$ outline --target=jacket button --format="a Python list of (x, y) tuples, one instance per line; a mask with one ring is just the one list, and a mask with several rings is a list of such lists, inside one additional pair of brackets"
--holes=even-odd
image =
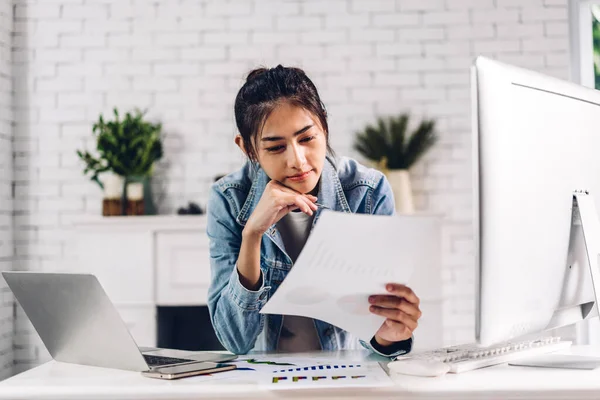
[(263, 291), (259, 296), (259, 300), (263, 300), (267, 297), (268, 293), (267, 291)]

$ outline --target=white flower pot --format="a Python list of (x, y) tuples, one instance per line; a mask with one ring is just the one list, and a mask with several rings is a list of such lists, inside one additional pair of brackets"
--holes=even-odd
[(392, 188), (394, 196), (396, 212), (399, 214), (411, 214), (415, 213), (412, 189), (409, 170), (400, 169), (398, 170), (387, 170), (386, 173), (387, 178)]
[(132, 201), (136, 201), (143, 200), (143, 193), (144, 189), (143, 184), (142, 182), (133, 182), (127, 184), (127, 199)]
[(104, 193), (103, 197), (106, 199), (114, 199), (121, 200), (122, 195), (123, 191), (124, 181), (124, 177), (123, 177), (112, 172), (104, 172), (99, 178), (102, 183), (104, 187)]

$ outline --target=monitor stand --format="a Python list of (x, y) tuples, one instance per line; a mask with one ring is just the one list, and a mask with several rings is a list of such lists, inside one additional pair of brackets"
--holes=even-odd
[[(579, 216), (585, 245), (588, 263), (594, 295), (595, 304), (599, 305), (600, 295), (600, 223), (594, 201), (593, 196), (586, 191), (577, 191), (573, 193), (573, 217), (576, 218)], [(587, 317), (594, 306), (594, 301), (582, 306), (583, 319)]]
[[(574, 225), (581, 224), (587, 257), (588, 264), (591, 276), (591, 280), (594, 293), (595, 302), (591, 302), (581, 305), (582, 318), (586, 318), (592, 310), (594, 303), (599, 304), (600, 294), (600, 223), (593, 198), (587, 190), (573, 192), (573, 199), (572, 220)], [(600, 357), (583, 356), (568, 354), (546, 354), (540, 356), (532, 357), (510, 362), (508, 365), (550, 368), (573, 369), (595, 369), (600, 367)]]

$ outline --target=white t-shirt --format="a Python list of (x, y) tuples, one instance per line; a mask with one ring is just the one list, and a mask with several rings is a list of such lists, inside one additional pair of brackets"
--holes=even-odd
[[(283, 324), (277, 350), (285, 352), (295, 352), (314, 351), (322, 349), (313, 319), (304, 317), (287, 315), (283, 317)], [(314, 217), (299, 211), (292, 211), (282, 218), (276, 225), (282, 237), (286, 252), (295, 263), (309, 236)]]

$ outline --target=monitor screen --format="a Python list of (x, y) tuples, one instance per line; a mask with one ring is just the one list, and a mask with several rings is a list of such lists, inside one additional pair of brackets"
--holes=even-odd
[(476, 340), (483, 345), (489, 345), (525, 335), (577, 322), (586, 317), (597, 316), (597, 310), (583, 314), (594, 298), (580, 224), (572, 226), (573, 192), (586, 189), (592, 196), (597, 210), (600, 206), (600, 92), (561, 80), (485, 58), (478, 57), (472, 68), (473, 143), (476, 249), (477, 267)]

